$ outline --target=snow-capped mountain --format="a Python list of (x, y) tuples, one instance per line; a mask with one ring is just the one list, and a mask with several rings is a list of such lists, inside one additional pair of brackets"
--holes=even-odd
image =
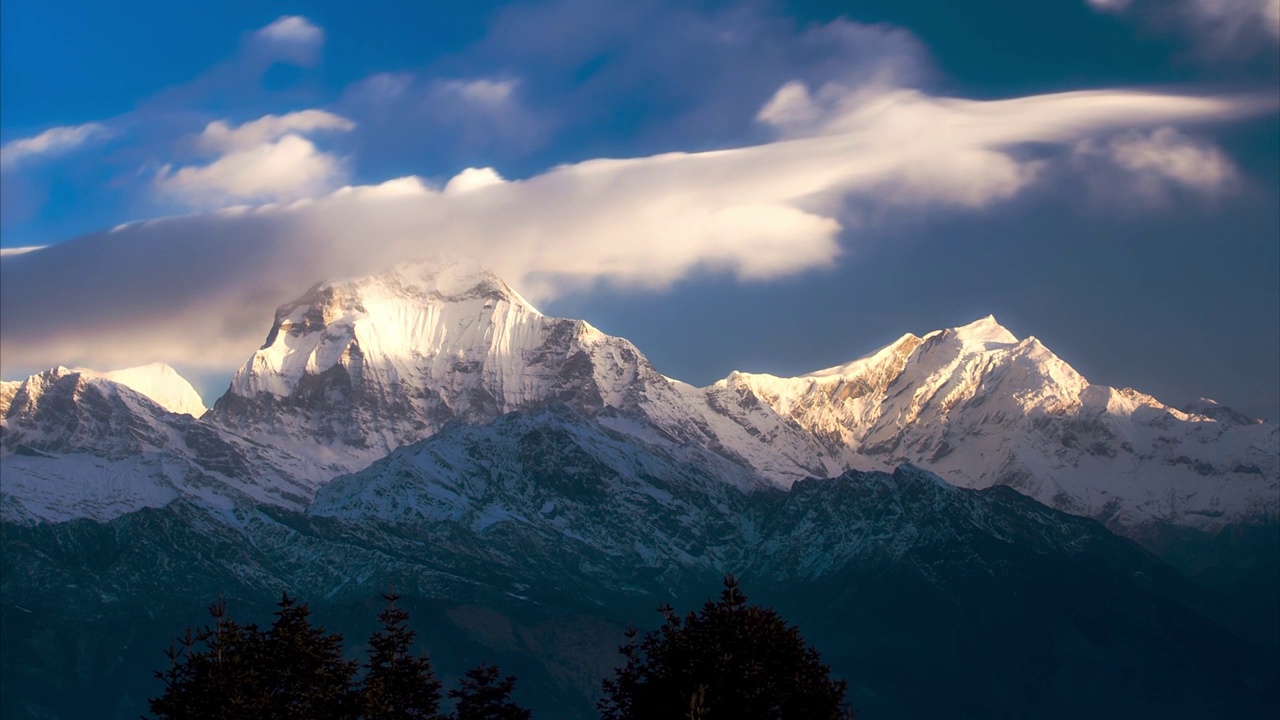
[[(316, 488), (301, 461), (200, 422), (189, 415), (171, 412), (141, 393), (102, 374), (57, 368), (0, 387), (0, 459), (3, 481), (0, 516), (9, 521), (59, 521), (74, 518), (107, 519), (145, 507), (161, 507), (181, 497), (190, 497), (220, 508), (246, 502), (302, 508)], [(168, 387), (181, 387), (187, 383), (175, 374)]]
[(1138, 391), (1091, 384), (1035, 338), (1019, 339), (989, 316), (966, 326), (919, 335), (908, 334), (877, 352), (848, 364), (793, 378), (735, 372), (708, 390), (737, 396), (742, 402), (721, 405), (729, 410), (759, 402), (811, 432), (834, 453), (849, 452), (869, 467), (891, 468), (907, 461), (929, 469), (953, 484), (968, 487), (1008, 485), (1055, 508), (1099, 519), (1122, 531), (1158, 521), (1210, 530), (1235, 521), (1276, 517), (1280, 510), (1280, 426), (1252, 421), (1209, 400), (1185, 413)]
[(662, 376), (629, 341), (603, 334), (584, 321), (545, 317), (500, 279), (476, 265), (453, 261), (405, 264), (378, 276), (318, 285), (299, 300), (281, 307), (265, 346), (242, 368), (211, 414), (223, 427), (276, 443), (286, 438), (297, 453), (333, 458), (335, 465), (354, 470), (398, 447), (436, 432), (449, 419), (483, 424), (508, 412), (564, 403), (646, 443), (701, 446), (784, 487), (805, 476), (831, 476), (848, 469), (891, 468), (906, 461), (926, 467), (961, 487), (1008, 485), (1062, 510), (1104, 520), (1120, 530), (1159, 521), (1210, 529), (1243, 519), (1275, 517), (1280, 508), (1280, 427), (1243, 421), (1229, 409), (1202, 402), (1197, 413), (1172, 409), (1141, 393), (1091, 384), (1033, 337), (1021, 341), (989, 316), (967, 326), (904, 337), (863, 359), (793, 379), (741, 372), (701, 390)]
[(802, 477), (840, 472), (845, 463), (793, 422), (784, 421), (767, 408), (723, 412), (718, 398), (661, 375), (629, 341), (604, 334), (585, 321), (544, 316), (499, 278), (476, 264), (451, 260), (402, 264), (381, 275), (316, 285), (300, 299), (280, 307), (265, 344), (236, 374), (227, 393), (216, 402), (210, 417), (220, 426), (355, 470), (400, 446), (431, 435), (451, 419), (483, 424), (508, 412), (561, 403), (643, 441), (665, 445), (694, 444), (785, 485)]
[(193, 386), (175, 370), (165, 363), (157, 362), (141, 366), (100, 373), (82, 368), (76, 368), (76, 372), (89, 376), (98, 376), (124, 385), (142, 394), (170, 412), (190, 415), (198, 419), (207, 410), (200, 396)]
[[(322, 283), (278, 310), (266, 342), (236, 374), (227, 391), (201, 421), (182, 424), (184, 434), (201, 434), (264, 462), (262, 473), (252, 462), (235, 473), (270, 501), (301, 505), (329, 479), (364, 467), (400, 447), (432, 435), (453, 420), (482, 425), (513, 411), (533, 411), (561, 403), (639, 442), (682, 452), (699, 452), (721, 478), (740, 487), (757, 487), (763, 479), (784, 488), (805, 477), (830, 477), (849, 469), (888, 469), (907, 462), (932, 470), (959, 487), (1007, 485), (1054, 507), (1101, 520), (1131, 535), (1154, 522), (1212, 531), (1235, 522), (1275, 519), (1280, 512), (1280, 426), (1255, 421), (1208, 400), (1177, 410), (1137, 391), (1091, 384), (1033, 337), (1020, 340), (990, 317), (959, 328), (905, 336), (876, 352), (844, 365), (792, 378), (736, 372), (712, 386), (699, 389), (664, 376), (628, 341), (602, 333), (585, 321), (546, 317), (499, 278), (476, 264), (452, 260), (407, 263), (375, 276)], [(198, 415), (202, 406), (188, 382), (160, 364), (106, 374), (58, 369), (21, 383), (0, 384), (6, 455), (20, 447), (134, 463), (143, 452), (171, 457), (182, 442), (167, 439), (175, 422), (163, 409)], [(76, 487), (83, 468), (56, 469), (35, 460), (11, 460), (7, 465), (37, 464)], [(100, 390), (115, 379), (155, 401), (143, 407), (132, 393)], [(97, 420), (108, 408), (98, 397), (120, 397), (115, 420)], [(59, 383), (63, 390), (45, 399), (43, 387)], [(56, 517), (75, 513), (70, 498)], [(78, 418), (51, 425), (48, 417)], [(5, 489), (12, 500), (24, 485)], [(183, 462), (201, 453), (180, 451)]]

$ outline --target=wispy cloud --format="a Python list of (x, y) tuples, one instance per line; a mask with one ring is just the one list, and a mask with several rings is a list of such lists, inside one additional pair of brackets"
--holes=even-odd
[(441, 158), (455, 166), (477, 160), (517, 162), (545, 151), (547, 164), (562, 160), (565, 144), (596, 148), (603, 154), (644, 154), (682, 147), (731, 147), (764, 139), (751, 116), (784, 81), (797, 78), (816, 85), (835, 80), (851, 87), (919, 85), (932, 75), (931, 62), (923, 45), (907, 30), (841, 18), (807, 24), (785, 14), (780, 3), (764, 0), (711, 5), (670, 0), (536, 0), (507, 5), (495, 13), (484, 37), (459, 53), (412, 72), (376, 73), (350, 86), (341, 110), (363, 124), (359, 136), (361, 165), (405, 167), (407, 156), (427, 173), (442, 172)]
[(436, 88), (443, 93), (453, 95), (465, 101), (480, 106), (501, 107), (509, 103), (517, 84), (514, 80), (506, 79), (496, 80), (484, 78), (465, 81), (459, 80), (441, 81)]
[(1140, 21), (1159, 29), (1172, 29), (1193, 37), (1203, 52), (1215, 56), (1238, 56), (1258, 51), (1274, 53), (1276, 44), (1280, 41), (1280, 0), (1086, 0), (1087, 4), (1099, 12), (1136, 16)]
[(1142, 208), (1169, 203), (1177, 191), (1190, 192), (1210, 200), (1239, 186), (1241, 179), (1235, 164), (1217, 147), (1207, 141), (1191, 137), (1167, 125), (1148, 132), (1128, 130), (1104, 140), (1090, 139), (1079, 142), (1074, 149), (1073, 164), (1077, 170), (1083, 170), (1095, 201), (1101, 204)]
[[(754, 1), (706, 6), (670, 0), (547, 0), (510, 5), (497, 14), (486, 36), (467, 56), (517, 68), (541, 79), (537, 89), (566, 115), (561, 123), (585, 126), (608, 118), (631, 98), (643, 96), (655, 111), (646, 131), (683, 142), (730, 138), (740, 141), (750, 134), (749, 116), (784, 82), (796, 78), (815, 86), (835, 81), (849, 87), (916, 87), (933, 73), (928, 51), (911, 32), (890, 25), (860, 23), (841, 16), (826, 22), (804, 23), (784, 13), (780, 2)], [(546, 82), (547, 76), (569, 83), (559, 86)]]
[(53, 127), (35, 136), (11, 141), (0, 147), (0, 166), (7, 169), (22, 163), (36, 161), (40, 159), (65, 154), (92, 142), (103, 140), (110, 136), (110, 132), (105, 125), (98, 123), (87, 123), (82, 125)]
[(20, 255), (42, 249), (44, 246), (27, 246), (25, 247), (0, 248), (0, 257), (4, 257)]
[(200, 107), (233, 107), (247, 102), (258, 107), (272, 97), (290, 91), (268, 89), (261, 81), (267, 71), (280, 64), (312, 69), (321, 63), (326, 31), (303, 16), (284, 16), (263, 27), (243, 33), (237, 48), (228, 56), (189, 81), (168, 88), (142, 101), (138, 109), (150, 114), (165, 113), (188, 113)]
[(1209, 183), (1185, 168), (1195, 162), (1183, 140), (1158, 128), (1238, 117), (1270, 108), (1266, 101), (1122, 91), (1077, 92), (988, 102), (942, 98), (904, 91), (838, 93), (790, 86), (782, 91), (797, 113), (762, 113), (783, 136), (773, 142), (709, 152), (667, 154), (559, 166), (527, 180), (506, 181), (494, 170), (473, 169), (460, 174), (441, 190), (417, 178), (346, 188), (312, 200), (149, 221), (4, 260), (0, 288), (1, 360), (12, 368), (57, 362), (106, 367), (161, 359), (197, 367), (233, 367), (259, 342), (275, 306), (322, 278), (377, 270), (401, 259), (440, 251), (477, 256), (530, 296), (542, 299), (597, 283), (660, 289), (698, 272), (720, 272), (751, 282), (830, 266), (857, 242), (857, 224), (844, 211), (851, 204), (904, 208), (940, 206), (982, 208), (1006, 201), (1038, 182), (1046, 161), (1020, 151), (1027, 144), (1058, 147), (1066, 157), (1084, 141), (1104, 142), (1112, 161), (1136, 173), (1156, 173), (1183, 183)]
[(553, 128), (550, 113), (535, 111), (523, 95), (521, 81), (511, 76), (434, 77), (426, 73), (378, 73), (355, 83), (347, 89), (341, 108), (349, 115), (360, 118), (363, 130), (357, 138), (365, 155), (377, 162), (383, 155), (401, 159), (406, 154), (423, 157), (422, 167), (437, 163), (443, 158), (455, 158), (455, 162), (479, 154), (521, 157), (543, 145), (548, 139)]
[(254, 44), (283, 59), (299, 65), (311, 65), (317, 62), (325, 40), (325, 32), (305, 17), (296, 15), (286, 15), (253, 32), (252, 39)]

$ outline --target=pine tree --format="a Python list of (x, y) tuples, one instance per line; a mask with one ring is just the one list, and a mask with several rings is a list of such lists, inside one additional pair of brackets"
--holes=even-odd
[(215, 624), (194, 633), (191, 629), (165, 652), (171, 663), (169, 669), (154, 674), (166, 684), (164, 694), (150, 701), (150, 707), (160, 720), (227, 720), (264, 717), (266, 713), (262, 683), (264, 636), (256, 625), (241, 626), (227, 615), (225, 601), (220, 598), (209, 608)]
[(636, 642), (637, 630), (629, 628), (626, 642), (619, 650), (625, 660), (612, 678), (603, 681), (604, 697), (598, 704), (603, 720), (646, 720), (650, 718), (694, 718), (698, 720), (848, 720), (854, 716), (844, 701), (846, 683), (831, 678), (817, 651), (806, 645), (797, 628), (786, 623), (774, 610), (750, 605), (733, 576), (726, 576), (719, 602), (708, 601), (698, 614), (691, 612), (681, 619), (669, 605), (659, 609), (665, 619), (663, 625)]
[(383, 597), (389, 604), (378, 616), (384, 626), (370, 637), (367, 670), (360, 692), (363, 718), (370, 720), (443, 720), (444, 716), (440, 714), (441, 685), (425, 652), (416, 657), (411, 654), (410, 649), (416, 633), (406, 628), (408, 613), (395, 605), (400, 596), (389, 590)]
[(516, 678), (512, 676), (499, 680), (500, 671), (498, 667), (482, 663), (468, 671), (459, 682), (459, 689), (449, 690), (449, 696), (456, 700), (454, 720), (529, 720), (532, 712), (510, 701)]
[(276, 620), (265, 636), (264, 660), (261, 671), (268, 718), (272, 720), (290, 720), (298, 718), (331, 718), (338, 720), (356, 717), (358, 709), (353, 685), (357, 664), (343, 659), (341, 634), (326, 634), (323, 628), (311, 625), (309, 607), (284, 593), (275, 614)]

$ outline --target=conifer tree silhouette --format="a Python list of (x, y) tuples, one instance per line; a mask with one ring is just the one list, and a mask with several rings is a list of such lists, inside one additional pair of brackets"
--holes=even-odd
[(154, 674), (165, 683), (165, 693), (150, 702), (151, 711), (161, 720), (230, 720), (234, 718), (264, 717), (266, 710), (263, 691), (262, 657), (264, 650), (264, 638), (256, 625), (242, 626), (228, 617), (226, 602), (221, 597), (208, 609), (215, 622), (195, 633), (190, 629), (165, 651), (171, 666)]
[(516, 680), (512, 675), (501, 679), (498, 667), (483, 663), (467, 671), (466, 676), (460, 679), (458, 688), (449, 692), (449, 696), (457, 701), (454, 720), (529, 720), (532, 712), (514, 703), (509, 699)]
[(171, 663), (168, 669), (155, 674), (166, 686), (161, 696), (150, 701), (150, 708), (159, 720), (293, 720), (301, 717), (316, 720), (355, 720), (359, 708), (353, 686), (356, 663), (342, 659), (342, 637), (310, 625), (310, 610), (285, 593), (278, 605), (275, 622), (267, 632), (254, 625), (241, 625), (228, 617), (225, 602), (220, 599), (209, 609), (215, 624), (194, 633), (190, 630), (165, 652)]
[(425, 652), (417, 656), (411, 655), (411, 647), (416, 633), (406, 627), (409, 614), (395, 604), (401, 598), (390, 588), (382, 597), (387, 601), (387, 606), (378, 616), (383, 626), (370, 637), (366, 674), (361, 687), (362, 717), (368, 720), (445, 720), (440, 713), (441, 685)]
[(358, 710), (353, 684), (358, 663), (343, 659), (342, 638), (340, 634), (326, 634), (323, 628), (311, 625), (309, 607), (284, 593), (277, 605), (276, 620), (265, 636), (264, 662), (262, 668), (269, 717), (273, 720), (301, 718), (355, 718)]
[(618, 649), (626, 661), (603, 685), (604, 696), (598, 704), (603, 720), (648, 720), (652, 718), (691, 718), (695, 720), (849, 720), (855, 716), (844, 701), (846, 682), (832, 679), (818, 652), (807, 645), (796, 627), (789, 625), (776, 611), (749, 604), (736, 579), (728, 574), (718, 603), (708, 600), (700, 611), (680, 618), (668, 604), (658, 609), (664, 617), (664, 625), (638, 639), (635, 628), (628, 629), (626, 643)]

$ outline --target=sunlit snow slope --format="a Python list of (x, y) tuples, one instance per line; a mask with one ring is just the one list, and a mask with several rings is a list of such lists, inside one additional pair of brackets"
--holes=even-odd
[(142, 394), (171, 412), (191, 415), (198, 418), (207, 410), (199, 394), (191, 384), (171, 367), (164, 363), (157, 362), (146, 365), (101, 373), (77, 367), (76, 372), (89, 376), (99, 376), (122, 384)]
[(695, 444), (786, 485), (801, 477), (839, 472), (844, 463), (795, 423), (782, 422), (773, 411), (724, 413), (699, 390), (661, 376), (628, 340), (605, 335), (585, 321), (545, 317), (495, 275), (472, 263), (448, 261), (403, 264), (382, 275), (317, 285), (296, 301), (281, 307), (264, 346), (238, 371), (227, 393), (217, 401), (210, 416), (221, 426), (357, 469), (403, 445), (431, 435), (449, 421), (489, 422), (508, 412), (562, 403), (615, 429), (658, 445)]
[(972, 488), (1006, 484), (1061, 510), (1094, 517), (1121, 528), (1158, 520), (1207, 529), (1245, 518), (1275, 518), (1280, 497), (1280, 426), (1251, 420), (1207, 400), (1185, 413), (1138, 391), (1092, 384), (1033, 337), (1019, 339), (989, 316), (968, 325), (918, 336), (909, 334), (871, 355), (838, 367), (790, 378), (736, 372), (713, 387), (715, 391), (757, 400), (810, 431), (834, 452), (851, 451), (862, 461), (885, 469), (907, 461), (934, 471), (953, 484)]

